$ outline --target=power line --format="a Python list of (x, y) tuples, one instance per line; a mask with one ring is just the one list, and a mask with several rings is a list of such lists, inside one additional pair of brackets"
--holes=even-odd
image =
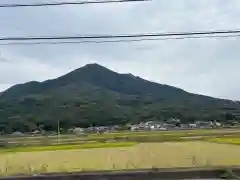
[(37, 7), (52, 6), (56, 6), (73, 5), (81, 5), (92, 4), (96, 4), (113, 3), (117, 3), (132, 2), (136, 2), (151, 1), (149, 0), (100, 0), (98, 1), (82, 1), (66, 2), (59, 2), (43, 3), (27, 4), (0, 4), (0, 8), (9, 8), (26, 7)]
[(136, 38), (155, 37), (162, 37), (181, 36), (186, 36), (205, 35), (232, 34), (239, 34), (240, 32), (240, 30), (227, 30), (223, 31), (205, 31), (191, 32), (187, 32), (159, 33), (153, 33), (135, 34), (131, 34), (111, 35), (106, 35), (86, 36), (49, 36), (29, 37), (2, 37), (1, 36), (0, 41), (23, 41), (42, 40), (62, 40), (81, 39), (110, 39), (123, 38), (121, 39), (130, 38)]
[(46, 42), (48, 41), (42, 42), (25, 42), (21, 43), (17, 42), (7, 43), (0, 43), (0, 46), (5, 46), (30, 45), (49, 45), (68, 44), (75, 44), (94, 43), (98, 44), (105, 43), (123, 43), (134, 42), (151, 41), (155, 41), (176, 40), (195, 39), (215, 38), (227, 38), (236, 37), (240, 37), (240, 34), (235, 34), (237, 35), (223, 35), (215, 36), (217, 35), (211, 36), (194, 36), (176, 37), (158, 38), (147, 38), (133, 39), (129, 39), (111, 40), (101, 40), (95, 41), (91, 40), (85, 41), (64, 41)]

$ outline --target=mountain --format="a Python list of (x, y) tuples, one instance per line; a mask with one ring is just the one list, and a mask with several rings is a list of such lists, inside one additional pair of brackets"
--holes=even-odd
[(23, 84), (17, 85), (9, 89), (2, 94), (2, 99), (13, 99), (32, 94), (43, 93), (41, 92), (52, 90), (75, 84), (80, 86), (84, 83), (86, 83), (108, 90), (117, 92), (122, 94), (135, 95), (142, 95), (144, 96), (150, 94), (160, 96), (158, 95), (164, 96), (173, 95), (184, 92), (183, 90), (169, 86), (155, 83), (139, 78), (141, 77), (136, 77), (130, 74), (120, 74), (112, 71), (100, 65), (96, 64), (88, 64), (81, 68), (75, 70), (67, 74), (56, 79), (44, 81), (45, 82), (38, 82), (34, 81)]
[(240, 118), (240, 104), (236, 102), (199, 95), (190, 93), (178, 88), (145, 80), (131, 74), (121, 74), (117, 73), (97, 64), (88, 64), (65, 75), (58, 78), (41, 82), (33, 81), (23, 84), (19, 84), (12, 87), (0, 94), (0, 130), (9, 131), (15, 130), (28, 131), (41, 125), (47, 130), (56, 129), (57, 120), (61, 121), (61, 126), (65, 129), (75, 126), (81, 126), (119, 124), (151, 120), (162, 120), (172, 117), (177, 117), (186, 122), (196, 120), (210, 120), (217, 119), (223, 121)]

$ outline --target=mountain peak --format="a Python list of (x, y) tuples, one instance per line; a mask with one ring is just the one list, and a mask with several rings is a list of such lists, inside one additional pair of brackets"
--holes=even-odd
[(91, 64), (86, 64), (86, 65), (78, 69), (88, 69), (91, 68), (89, 69), (96, 68), (105, 68), (105, 67), (99, 64), (95, 63), (89, 63)]
[(107, 72), (114, 72), (109, 69), (99, 64), (95, 63), (89, 63), (91, 64), (86, 64), (86, 65), (79, 68), (74, 71), (73, 71), (69, 74), (76, 73), (81, 73), (81, 74), (83, 73), (84, 75), (91, 74), (100, 74), (104, 73), (105, 74)]

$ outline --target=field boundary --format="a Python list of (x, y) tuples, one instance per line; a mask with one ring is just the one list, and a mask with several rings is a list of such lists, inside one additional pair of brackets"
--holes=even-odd
[(134, 170), (118, 171), (102, 171), (92, 172), (70, 173), (54, 173), (41, 175), (25, 176), (1, 177), (0, 176), (0, 180), (111, 180), (153, 180), (160, 179), (167, 180), (182, 179), (203, 178), (201, 179), (222, 178), (232, 174), (226, 174), (230, 171), (236, 175), (240, 175), (240, 166), (227, 167), (229, 168), (224, 167), (206, 168), (185, 168), (151, 169)]

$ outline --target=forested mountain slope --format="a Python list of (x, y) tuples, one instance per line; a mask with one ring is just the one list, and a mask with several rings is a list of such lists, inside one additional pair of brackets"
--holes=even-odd
[(84, 127), (92, 125), (101, 125), (122, 124), (130, 122), (135, 122), (153, 120), (162, 120), (172, 117), (177, 117), (186, 122), (196, 120), (211, 120), (215, 119), (223, 121), (240, 118), (240, 104), (229, 100), (224, 100), (200, 95), (192, 94), (178, 88), (148, 81), (130, 74), (119, 74), (97, 64), (89, 64), (58, 78), (41, 82), (34, 81), (23, 84), (19, 84), (12, 87), (0, 94), (0, 130), (9, 131), (15, 130), (30, 131), (40, 125), (44, 125), (45, 129), (56, 129), (58, 119), (61, 123), (61, 127), (66, 129), (75, 126), (79, 126)]

